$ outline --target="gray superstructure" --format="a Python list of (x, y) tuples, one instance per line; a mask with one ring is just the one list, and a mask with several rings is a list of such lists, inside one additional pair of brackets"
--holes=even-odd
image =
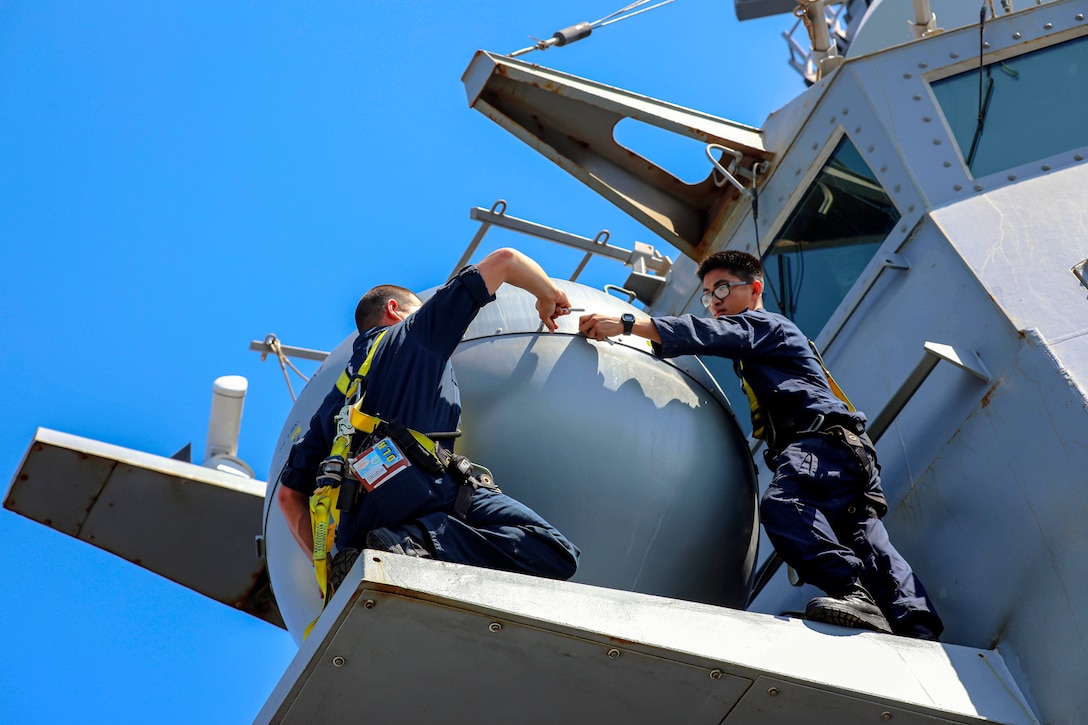
[[(886, 521), (897, 544), (924, 577), (948, 626), (943, 640), (1000, 652), (1043, 722), (1081, 722), (1088, 718), (1088, 696), (1079, 685), (1088, 659), (1088, 580), (1082, 562), (1088, 543), (1085, 383), (1088, 378), (1088, 322), (1084, 268), (1088, 247), (1086, 142), (1082, 124), (1088, 68), (1088, 4), (1065, 0), (986, 18), (984, 29), (962, 3), (933, 3), (939, 31), (911, 41), (911, 4), (884, 0), (853, 24), (851, 48), (857, 50), (753, 133), (724, 130), (729, 122), (642, 100), (636, 102), (557, 73), (481, 54), (466, 74), (470, 97), (482, 111), (595, 188), (692, 257), (675, 264), (666, 291), (647, 308), (651, 314), (701, 313), (694, 262), (716, 249), (737, 248), (763, 256), (769, 279), (769, 304), (792, 316), (820, 346), (841, 384), (876, 424), (884, 484), (893, 508)], [(658, 169), (622, 168), (623, 148), (577, 117), (596, 114), (634, 118), (736, 151), (734, 179), (708, 202), (698, 185), (679, 189)], [(817, 590), (793, 586), (764, 539), (751, 612), (798, 611)], [(555, 108), (548, 96), (562, 98), (563, 145), (553, 129), (522, 125), (540, 109)], [(727, 393), (736, 389), (727, 367), (707, 360)]]

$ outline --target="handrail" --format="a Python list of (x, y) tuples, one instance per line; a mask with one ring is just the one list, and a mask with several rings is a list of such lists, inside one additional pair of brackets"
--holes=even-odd
[(989, 383), (991, 376), (976, 352), (962, 357), (952, 346), (930, 342), (925, 342), (923, 357), (881, 411), (871, 422), (868, 427), (869, 436), (875, 442), (880, 438), (942, 359), (980, 379), (984, 383)]
[[(329, 352), (283, 345), (278, 347), (287, 357), (291, 357), (311, 360), (319, 362), (323, 361), (329, 356)], [(267, 339), (264, 341), (251, 341), (249, 349), (263, 354), (276, 354), (276, 351)]]
[[(602, 231), (593, 239), (549, 227), (505, 214), (506, 202), (499, 199), (490, 210), (478, 206), (470, 210), (470, 218), (480, 222), (481, 226), (452, 271), (451, 276), (467, 264), (487, 232), (492, 225), (578, 249), (590, 255), (599, 255), (619, 261), (641, 273), (648, 268), (663, 277), (672, 267), (671, 258), (662, 255), (649, 245), (637, 242), (634, 251), (608, 244), (608, 231)], [(588, 261), (584, 259), (570, 280), (575, 279)]]

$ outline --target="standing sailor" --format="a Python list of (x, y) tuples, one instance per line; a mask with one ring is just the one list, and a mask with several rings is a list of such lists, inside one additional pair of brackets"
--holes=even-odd
[(812, 599), (805, 610), (808, 619), (936, 641), (944, 627), (923, 587), (904, 558), (894, 548), (880, 519), (887, 511), (874, 448), (865, 433), (865, 417), (834, 394), (823, 366), (807, 339), (791, 320), (762, 308), (763, 272), (757, 257), (731, 249), (711, 255), (697, 269), (703, 287), (702, 303), (715, 315), (711, 320), (690, 315), (657, 317), (637, 321), (630, 313), (617, 318), (593, 314), (581, 316), (579, 330), (594, 341), (621, 334), (634, 334), (653, 341), (655, 354), (665, 358), (694, 354), (730, 358), (752, 405), (753, 435), (767, 441), (766, 461), (774, 476), (761, 500), (760, 512), (765, 531), (781, 558), (803, 578), (830, 595)]

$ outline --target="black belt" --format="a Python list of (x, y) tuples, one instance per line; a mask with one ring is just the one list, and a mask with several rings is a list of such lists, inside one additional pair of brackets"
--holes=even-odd
[(765, 461), (771, 470), (775, 469), (773, 462), (785, 448), (804, 437), (818, 435), (828, 435), (841, 439), (852, 448), (868, 447), (873, 450), (873, 444), (866, 434), (864, 422), (854, 418), (839, 415), (825, 416), (819, 413), (806, 427), (791, 427), (784, 429), (774, 428), (774, 440), (764, 452)]

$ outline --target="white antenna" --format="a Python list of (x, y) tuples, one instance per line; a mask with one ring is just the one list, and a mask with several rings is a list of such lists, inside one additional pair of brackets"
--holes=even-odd
[(241, 418), (248, 382), (244, 376), (230, 375), (217, 378), (213, 384), (213, 394), (203, 466), (250, 478), (255, 477), (251, 468), (236, 456), (240, 431)]

